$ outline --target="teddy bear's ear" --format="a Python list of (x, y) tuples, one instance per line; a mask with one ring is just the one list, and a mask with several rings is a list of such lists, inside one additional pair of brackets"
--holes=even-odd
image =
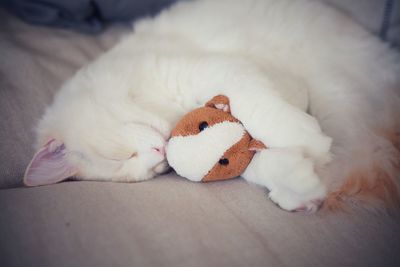
[(222, 111), (230, 113), (230, 111), (229, 98), (224, 95), (218, 95), (214, 97), (204, 105), (207, 107), (210, 107), (222, 110)]
[(251, 151), (255, 151), (257, 152), (267, 148), (261, 141), (254, 139), (253, 139), (249, 142), (249, 147), (247, 148)]

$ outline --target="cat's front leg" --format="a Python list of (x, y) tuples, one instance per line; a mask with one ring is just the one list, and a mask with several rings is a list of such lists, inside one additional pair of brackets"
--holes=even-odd
[(291, 149), (265, 149), (260, 151), (255, 155), (250, 164), (242, 176), (248, 181), (267, 187), (270, 190), (269, 195), (270, 199), (284, 209), (290, 211), (301, 211), (312, 212), (316, 211), (326, 195), (326, 191), (324, 186), (317, 175), (315, 174), (312, 160), (304, 157), (300, 149), (293, 148)]
[[(268, 77), (268, 72), (260, 68), (252, 62), (241, 58), (219, 56), (206, 59), (196, 65), (196, 83), (189, 95), (199, 103), (205, 103), (217, 95), (224, 95), (229, 98), (231, 113), (242, 122), (246, 129), (254, 138), (263, 142), (266, 146), (283, 148), (288, 147), (300, 147), (305, 154), (322, 164), (328, 162), (330, 158), (329, 152), (331, 144), (331, 139), (323, 134), (317, 120), (298, 107), (288, 103), (280, 92), (280, 83), (271, 81)], [(307, 97), (302, 94), (301, 98)]]
[(241, 91), (237, 90), (229, 93), (231, 113), (238, 118), (253, 137), (263, 142), (267, 147), (282, 148), (287, 148), (296, 147), (300, 148), (306, 156), (312, 158), (316, 163), (323, 164), (329, 162), (330, 158), (330, 154), (331, 138), (327, 137), (322, 131), (316, 119), (305, 112), (287, 103), (277, 95), (269, 92), (269, 90), (253, 90)]

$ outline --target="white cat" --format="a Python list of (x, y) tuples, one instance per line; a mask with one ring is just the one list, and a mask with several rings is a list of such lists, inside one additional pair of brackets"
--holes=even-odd
[[(393, 89), (400, 84), (400, 67), (398, 55), (344, 15), (316, 1), (264, 0), (200, 0), (179, 3), (154, 18), (141, 20), (136, 24), (134, 33), (128, 36), (111, 50), (80, 71), (63, 86), (38, 126), (38, 152), (27, 169), (24, 180), (27, 185), (39, 185), (57, 182), (71, 176), (86, 180), (105, 180), (130, 182), (148, 179), (166, 171), (165, 148), (170, 131), (180, 117), (220, 93), (230, 97), (232, 114), (240, 120), (253, 137), (260, 140), (270, 148), (256, 156), (244, 177), (248, 180), (270, 188), (270, 198), (286, 210), (315, 210), (325, 193), (321, 178), (330, 191), (339, 190), (334, 196), (345, 195), (349, 176), (376, 184), (378, 173), (372, 175), (371, 168), (387, 175), (386, 180), (393, 182), (398, 153), (393, 144), (379, 133), (395, 132), (399, 100)], [(264, 177), (252, 175), (252, 168), (263, 168)], [(331, 158), (330, 148), (333, 154), (333, 161), (327, 165)]]

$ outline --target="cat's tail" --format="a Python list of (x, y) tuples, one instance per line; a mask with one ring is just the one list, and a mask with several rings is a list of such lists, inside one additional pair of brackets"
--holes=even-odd
[(335, 159), (332, 164), (328, 168), (331, 173), (330, 179), (337, 179), (340, 183), (332, 182), (331, 190), (324, 204), (323, 208), (330, 211), (349, 210), (355, 206), (375, 210), (384, 211), (400, 210), (400, 101), (396, 98), (389, 112), (388, 106), (378, 112), (375, 118), (369, 117), (368, 120), (375, 123), (364, 124), (362, 128), (359, 124), (355, 123), (354, 131), (357, 135), (344, 141), (336, 148)]
[[(398, 177), (400, 169), (400, 150), (395, 148), (395, 143), (400, 144), (400, 134), (391, 133), (387, 140), (392, 139), (393, 145), (389, 142), (383, 141), (381, 145), (374, 146), (376, 150), (371, 152), (369, 163), (362, 166), (357, 166), (349, 169), (342, 184), (336, 189), (329, 193), (323, 207), (331, 211), (347, 210), (353, 206), (361, 206), (365, 208), (377, 209), (381, 210), (382, 208), (395, 209), (400, 210), (400, 194)], [(351, 158), (347, 159), (352, 162)]]

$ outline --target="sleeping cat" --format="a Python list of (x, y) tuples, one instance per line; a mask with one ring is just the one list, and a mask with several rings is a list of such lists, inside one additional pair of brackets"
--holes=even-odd
[(25, 184), (33, 186), (58, 182), (72, 176), (84, 180), (131, 182), (149, 179), (166, 171), (165, 148), (171, 130), (179, 119), (189, 111), (202, 105), (215, 95), (224, 94), (230, 98), (232, 114), (241, 121), (253, 137), (270, 147), (257, 162), (257, 166), (264, 169), (265, 177), (253, 176), (250, 172), (244, 177), (250, 181), (270, 188), (270, 199), (286, 210), (315, 210), (326, 194), (325, 185), (331, 193), (328, 203), (353, 192), (375, 193), (374, 188), (386, 185), (393, 189), (399, 153), (387, 136), (393, 136), (397, 128), (399, 100), (394, 89), (400, 85), (400, 67), (398, 55), (344, 15), (316, 1), (264, 0), (199, 0), (181, 2), (154, 18), (144, 19), (135, 24), (135, 30), (112, 49), (87, 66), (78, 71), (74, 77), (65, 83), (38, 125), (38, 150), (27, 169), (24, 179)]

